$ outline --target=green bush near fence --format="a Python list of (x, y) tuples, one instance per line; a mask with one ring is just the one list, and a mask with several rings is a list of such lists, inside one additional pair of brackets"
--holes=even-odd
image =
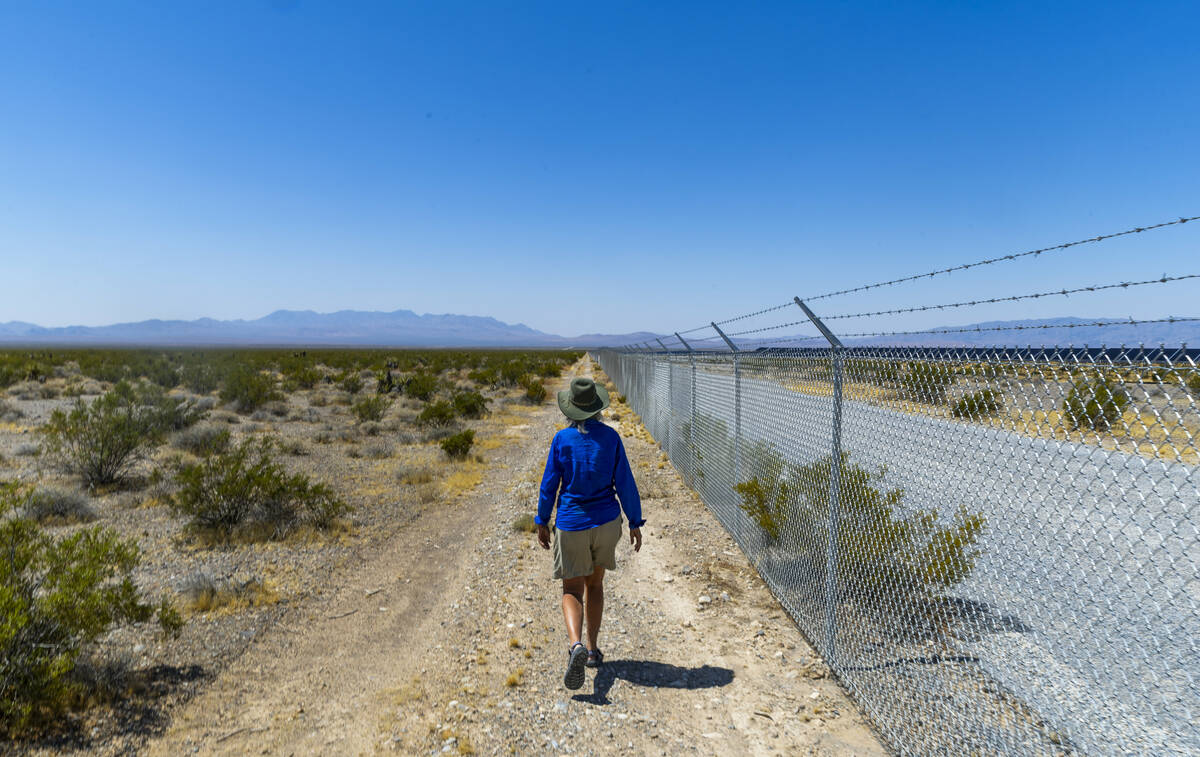
[(1062, 411), (1066, 424), (1073, 429), (1085, 428), (1098, 431), (1108, 430), (1121, 416), (1130, 401), (1128, 394), (1115, 382), (1103, 376), (1088, 377), (1077, 379), (1062, 406)]
[[(984, 516), (961, 509), (947, 520), (934, 508), (912, 509), (904, 505), (905, 490), (885, 487), (883, 470), (872, 471), (851, 462), (847, 453), (839, 459), (839, 523), (836, 545), (838, 571), (837, 582), (841, 596), (879, 596), (881, 591), (899, 597), (937, 597), (969, 576), (979, 555), (978, 542), (985, 526)], [(823, 553), (830, 540), (830, 483), (833, 470), (831, 455), (804, 466), (785, 465), (772, 450), (756, 453), (766, 463), (757, 474), (733, 487), (742, 501), (741, 507), (772, 541), (784, 541), (788, 547), (811, 556), (814, 578), (824, 575)], [(781, 538), (788, 534), (799, 537), (793, 540)]]
[(1002, 408), (1002, 403), (999, 395), (994, 390), (986, 389), (966, 395), (952, 405), (951, 410), (954, 417), (971, 419), (992, 416), (1000, 412)]

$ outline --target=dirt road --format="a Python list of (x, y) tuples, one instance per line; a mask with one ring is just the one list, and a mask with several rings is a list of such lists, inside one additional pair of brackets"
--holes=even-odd
[[(148, 754), (352, 754), (395, 753), (524, 754), (885, 754), (877, 740), (734, 544), (667, 463), (629, 409), (616, 402), (606, 417), (623, 435), (645, 500), (646, 544), (636, 556), (625, 542), (618, 551), (620, 569), (608, 576), (605, 624), (599, 642), (609, 662), (576, 693), (562, 688), (566, 643), (548, 554), (537, 547), (533, 535), (513, 528), (515, 517), (533, 510), (546, 448), (562, 418), (552, 402), (535, 409), (489, 446), (484, 480), (462, 498), (430, 509), (385, 546), (331, 577), (335, 588), (288, 615), (178, 712), (166, 733), (146, 746)], [(585, 359), (576, 370), (590, 376), (590, 361)]]

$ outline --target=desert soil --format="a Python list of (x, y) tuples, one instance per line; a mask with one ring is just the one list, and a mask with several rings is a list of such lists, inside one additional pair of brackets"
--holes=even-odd
[[(548, 554), (538, 547), (533, 534), (513, 527), (518, 516), (533, 512), (547, 445), (562, 419), (552, 402), (525, 411), (493, 438), (481, 482), (459, 498), (427, 506), (407, 525), (332, 569), (323, 590), (279, 614), (234, 661), (171, 713), (170, 726), (139, 750), (149, 754), (373, 754), (378, 752), (488, 754), (886, 754), (875, 735), (733, 542), (679, 477), (630, 410), (616, 401), (606, 419), (622, 433), (645, 500), (646, 542), (637, 555), (625, 540), (618, 552), (619, 570), (608, 574), (605, 619), (600, 641), (608, 662), (575, 693), (561, 684), (567, 646)], [(560, 380), (594, 372), (586, 358)]]

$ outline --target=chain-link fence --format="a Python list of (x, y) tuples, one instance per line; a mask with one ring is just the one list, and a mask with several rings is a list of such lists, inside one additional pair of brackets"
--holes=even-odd
[(1200, 481), (1197, 477), (1200, 387), (1195, 350), (854, 348), (638, 352), (603, 350), (592, 353), (678, 469), (739, 543), (778, 598), (897, 752), (918, 754), (1200, 754), (1200, 570)]

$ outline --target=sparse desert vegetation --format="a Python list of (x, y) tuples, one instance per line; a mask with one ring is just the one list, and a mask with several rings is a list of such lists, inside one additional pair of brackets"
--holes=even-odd
[[(407, 520), (406, 510), (450, 502), (477, 486), (487, 468), (488, 443), (527, 403), (528, 388), (580, 358), (571, 352), (347, 350), (54, 350), (0, 350), (0, 530), (7, 546), (21, 549), (29, 560), (0, 566), (0, 595), (15, 599), (0, 601), (0, 648), (5, 649), (0, 729), (11, 739), (50, 738), (69, 729), (114, 728), (114, 718), (91, 714), (171, 689), (186, 670), (214, 671), (246, 647), (242, 629), (269, 622), (287, 603), (299, 600), (360, 542), (385, 539)], [(163, 644), (163, 630), (178, 638)]]

